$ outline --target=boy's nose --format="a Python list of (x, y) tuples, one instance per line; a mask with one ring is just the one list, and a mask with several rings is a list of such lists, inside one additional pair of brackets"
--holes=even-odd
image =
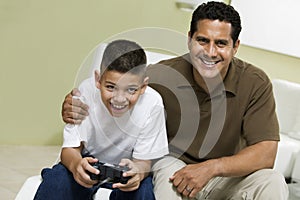
[(116, 92), (115, 92), (113, 97), (113, 101), (119, 103), (127, 102), (126, 101), (126, 97), (124, 93), (120, 91)]

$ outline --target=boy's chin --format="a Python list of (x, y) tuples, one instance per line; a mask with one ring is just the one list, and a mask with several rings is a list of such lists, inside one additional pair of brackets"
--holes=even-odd
[(121, 111), (117, 112), (113, 111), (110, 112), (113, 117), (121, 117), (129, 110), (123, 110), (125, 111)]

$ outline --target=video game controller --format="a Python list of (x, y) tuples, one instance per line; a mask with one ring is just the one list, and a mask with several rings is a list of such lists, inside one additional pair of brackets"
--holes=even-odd
[(109, 182), (126, 184), (127, 182), (131, 177), (125, 177), (124, 178), (123, 173), (130, 170), (131, 169), (126, 166), (121, 166), (114, 164), (110, 164), (101, 162), (91, 163), (92, 166), (100, 171), (100, 174), (97, 174), (89, 173), (91, 179), (93, 180), (97, 180), (102, 181), (108, 178), (111, 180)]

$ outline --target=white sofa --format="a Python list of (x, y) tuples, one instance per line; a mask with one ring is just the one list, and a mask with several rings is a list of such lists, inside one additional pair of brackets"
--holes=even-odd
[[(278, 120), (279, 118), (281, 140), (279, 144), (278, 153), (275, 164), (275, 169), (282, 173), (287, 179), (292, 178), (294, 182), (300, 180), (300, 139), (299, 141), (300, 135), (300, 84), (290, 82), (283, 80), (273, 80), (275, 98), (277, 106)], [(35, 192), (41, 182), (41, 178), (38, 174), (37, 176), (29, 177), (26, 181), (17, 195), (16, 200), (32, 200)], [(174, 56), (146, 51), (148, 64), (156, 63), (161, 60), (170, 58)], [(100, 45), (95, 51), (97, 55), (91, 67), (99, 66), (99, 61), (102, 55), (105, 45)], [(108, 199), (111, 190), (101, 188), (97, 193), (94, 199), (101, 199)]]
[(300, 102), (300, 84), (295, 83), (284, 80), (274, 79), (273, 81), (273, 85), (276, 104), (276, 109), (278, 117), (280, 127), (280, 131), (281, 141), (279, 142), (279, 146), (276, 160), (275, 165), (275, 169), (281, 172), (286, 178), (296, 182), (300, 182)]

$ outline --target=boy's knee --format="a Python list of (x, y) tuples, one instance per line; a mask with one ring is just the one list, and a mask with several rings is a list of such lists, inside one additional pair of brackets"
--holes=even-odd
[(58, 188), (62, 188), (68, 186), (66, 185), (70, 185), (70, 178), (73, 177), (69, 174), (71, 173), (62, 165), (60, 164), (53, 166), (53, 168), (46, 168), (42, 170), (41, 174), (43, 179), (42, 183), (46, 185), (50, 185), (51, 187)]

